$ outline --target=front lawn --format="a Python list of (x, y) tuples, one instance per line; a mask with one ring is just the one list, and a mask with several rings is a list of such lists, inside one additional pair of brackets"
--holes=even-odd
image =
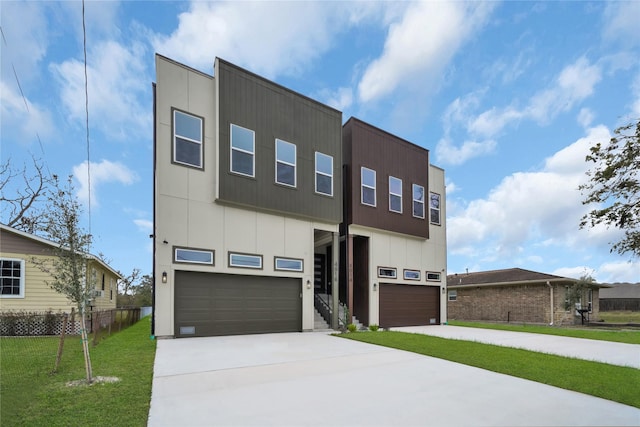
[(150, 339), (150, 317), (145, 317), (137, 323), (126, 329), (105, 339), (90, 350), (94, 376), (117, 377), (120, 381), (113, 383), (98, 383), (92, 385), (68, 386), (68, 382), (86, 378), (81, 342), (78, 336), (66, 337), (63, 357), (57, 373), (51, 373), (54, 366), (59, 339), (50, 337), (0, 337), (0, 387), (2, 394), (0, 405), (0, 422), (2, 426), (145, 426), (147, 422), (150, 400), (156, 342)]
[(591, 327), (580, 327), (572, 328), (525, 324), (506, 324), (470, 322), (457, 321), (453, 320), (448, 322), (449, 325), (456, 326), (473, 327), (485, 329), (491, 329), (554, 335), (597, 340), (636, 344), (640, 344), (640, 330), (624, 330), (602, 329), (595, 329)]
[(525, 350), (459, 340), (454, 340), (418, 334), (390, 331), (383, 332), (358, 332), (339, 335), (340, 337), (422, 354), (534, 381), (607, 399), (640, 408), (640, 374), (640, 370), (629, 367), (624, 367), (546, 354)]

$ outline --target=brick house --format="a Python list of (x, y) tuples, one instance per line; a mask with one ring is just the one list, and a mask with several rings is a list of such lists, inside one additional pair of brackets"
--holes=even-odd
[(595, 285), (584, 291), (581, 299), (573, 308), (567, 298), (568, 288), (574, 285), (578, 280), (549, 274), (517, 268), (447, 275), (447, 311), (449, 320), (535, 323), (556, 325), (582, 323), (582, 316), (578, 309), (584, 309), (585, 319), (597, 320), (599, 316), (599, 305), (598, 292), (601, 285)]

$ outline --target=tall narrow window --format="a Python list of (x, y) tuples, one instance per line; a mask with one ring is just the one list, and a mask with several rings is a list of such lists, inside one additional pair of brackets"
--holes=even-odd
[(24, 298), (25, 274), (25, 260), (4, 258), (5, 259), (0, 259), (0, 298)]
[(329, 196), (333, 196), (333, 157), (316, 151), (315, 156), (315, 191), (317, 193)]
[(402, 213), (402, 180), (396, 177), (390, 176), (389, 179), (389, 210), (398, 213)]
[(416, 184), (412, 184), (413, 204), (412, 202), (413, 216), (415, 217), (424, 219), (425, 215), (425, 196), (424, 187)]
[(173, 110), (173, 129), (174, 133), (173, 156), (173, 162), (198, 168), (203, 168), (203, 119), (177, 110)]
[(253, 177), (255, 176), (255, 134), (252, 130), (231, 124), (231, 171), (243, 175)]
[(361, 169), (361, 203), (365, 205), (376, 206), (376, 171), (363, 167)]
[(296, 187), (296, 145), (279, 139), (275, 139), (276, 153), (276, 162), (275, 181), (277, 183), (293, 187)]
[(437, 225), (441, 225), (440, 210), (440, 195), (435, 193), (430, 193), (430, 222)]

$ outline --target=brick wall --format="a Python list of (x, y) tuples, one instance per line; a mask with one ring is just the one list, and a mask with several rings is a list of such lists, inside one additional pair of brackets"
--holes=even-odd
[[(452, 288), (457, 291), (457, 301), (447, 301), (448, 320), (487, 321), (527, 323), (550, 323), (550, 290), (546, 284), (529, 284), (531, 285), (488, 287)], [(554, 324), (558, 325), (565, 324), (580, 323), (580, 317), (576, 317), (572, 311), (565, 311), (565, 285), (554, 285)], [(593, 292), (593, 303), (590, 318), (594, 322), (598, 317), (598, 292), (596, 288)], [(583, 302), (586, 304), (586, 297)]]

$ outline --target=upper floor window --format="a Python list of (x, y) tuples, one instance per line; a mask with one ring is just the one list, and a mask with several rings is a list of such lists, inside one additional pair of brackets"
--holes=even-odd
[(174, 133), (173, 137), (174, 141), (173, 148), (173, 162), (199, 168), (203, 168), (203, 119), (174, 109), (173, 112), (173, 129)]
[(174, 262), (186, 263), (205, 264), (214, 265), (214, 251), (210, 250), (191, 249), (185, 248), (180, 248), (176, 247), (174, 250)]
[(316, 151), (315, 156), (315, 192), (329, 196), (333, 196), (333, 157)]
[(361, 167), (361, 203), (367, 205), (376, 207), (376, 171), (369, 169), (365, 167)]
[(5, 258), (1, 258), (0, 261), (0, 298), (24, 298), (25, 278), (25, 260)]
[(390, 176), (389, 179), (389, 210), (398, 213), (402, 213), (402, 180), (396, 177)]
[(275, 139), (276, 162), (275, 181), (277, 183), (293, 187), (296, 187), (296, 145), (279, 139)]
[(435, 193), (430, 193), (430, 222), (437, 225), (441, 225), (440, 210), (440, 195)]
[(231, 166), (230, 168), (232, 172), (252, 177), (255, 177), (255, 132), (249, 129), (237, 125), (231, 124)]
[(412, 203), (413, 217), (420, 218), (424, 219), (425, 215), (425, 196), (424, 187), (413, 183), (412, 188), (412, 197), (413, 199)]

